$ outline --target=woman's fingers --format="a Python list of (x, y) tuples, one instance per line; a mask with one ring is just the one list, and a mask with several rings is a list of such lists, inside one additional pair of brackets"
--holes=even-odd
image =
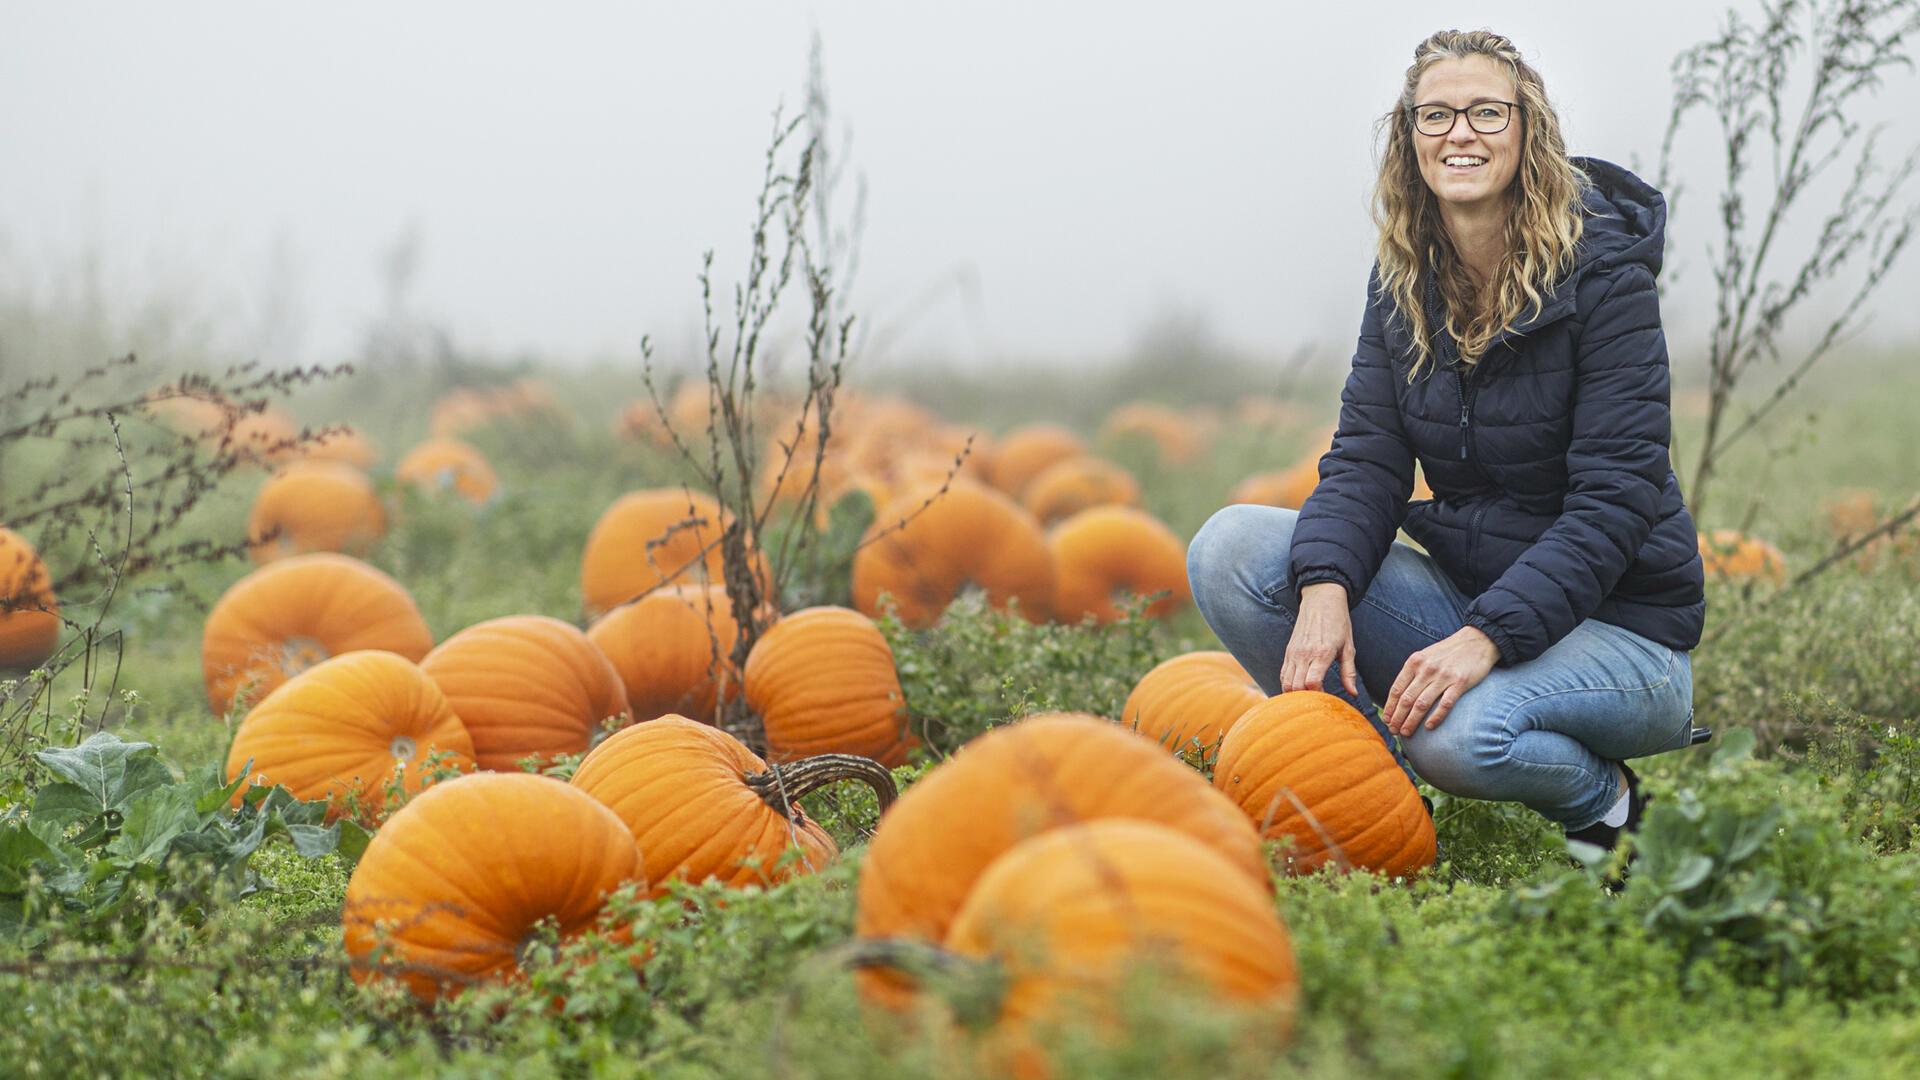
[(1340, 658), (1342, 678), (1342, 683), (1349, 695), (1358, 697), (1357, 673), (1354, 644), (1350, 634), (1343, 644)]
[(1428, 731), (1437, 727), (1443, 721), (1463, 692), (1461, 685), (1457, 683), (1446, 687), (1431, 715), (1426, 719), (1425, 726)]

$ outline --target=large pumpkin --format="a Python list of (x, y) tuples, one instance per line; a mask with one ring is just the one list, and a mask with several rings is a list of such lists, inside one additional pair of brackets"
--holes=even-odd
[(906, 753), (906, 705), (889, 644), (872, 620), (858, 612), (838, 607), (815, 607), (786, 615), (757, 640), (743, 670), (747, 703), (763, 720), (769, 757), (778, 762), (827, 753), (857, 754), (891, 765), (904, 764)]
[(256, 701), (296, 674), (329, 657), (348, 652), (373, 649), (390, 651), (417, 662), (434, 647), (431, 634), (408, 592), (386, 574), (344, 554), (320, 553), (286, 558), (256, 570), (231, 586), (208, 614), (203, 631), (202, 664), (210, 704), (216, 713), (226, 713), (241, 689), (250, 687)]
[(1305, 873), (1329, 862), (1395, 876), (1408, 876), (1432, 864), (1437, 854), (1433, 824), (1414, 787), (1372, 725), (1345, 701), (1320, 691), (1293, 691), (1268, 699), (1247, 712), (1227, 732), (1215, 764), (1214, 783), (1270, 838), (1291, 840), (1289, 866), (1296, 873)]
[(356, 468), (336, 462), (302, 461), (283, 470), (267, 481), (257, 494), (248, 522), (248, 546), (254, 562), (264, 564), (287, 556), (327, 550), (363, 557), (386, 530), (386, 514), (370, 480)]
[(45, 662), (57, 649), (61, 626), (57, 604), (46, 567), (33, 547), (22, 536), (0, 526), (0, 670), (33, 668)]
[(1107, 505), (1138, 506), (1140, 499), (1139, 484), (1129, 472), (1117, 464), (1093, 456), (1081, 456), (1056, 463), (1037, 475), (1027, 487), (1022, 498), (1023, 505), (1043, 524), (1051, 524), (1092, 507)]
[[(1219, 852), (1224, 860), (1262, 888), (1268, 879), (1258, 835), (1242, 813), (1194, 771), (1145, 738), (1099, 718), (1078, 714), (1045, 714), (992, 730), (972, 741), (909, 788), (880, 822), (865, 857), (858, 893), (857, 934), (863, 938), (909, 938), (934, 943), (944, 940), (961, 906), (988, 865), (1023, 840), (1065, 825), (1106, 818), (1135, 818), (1162, 823)], [(877, 974), (861, 978), (862, 989), (888, 1003), (900, 1004), (905, 986), (895, 977)]]
[(385, 974), (400, 979), (421, 1001), (430, 1002), (481, 982), (515, 976), (525, 950), (541, 925), (551, 919), (563, 941), (591, 928), (609, 894), (629, 880), (644, 880), (642, 861), (633, 837), (609, 809), (561, 780), (524, 773), (489, 773), (463, 777), (435, 786), (395, 814), (377, 833), (352, 873), (340, 919), (354, 979), (363, 983)]
[(610, 660), (578, 628), (547, 616), (521, 615), (488, 620), (458, 632), (429, 653), (419, 666), (439, 687), (470, 734), (480, 768), (512, 772), (529, 756), (546, 763), (561, 755), (586, 752), (606, 719), (623, 718), (629, 712), (624, 685)]
[(1152, 668), (1135, 686), (1125, 703), (1120, 723), (1173, 750), (1213, 747), (1242, 715), (1268, 698), (1232, 654), (1222, 651), (1200, 651), (1173, 657)]
[(993, 962), (1003, 982), (993, 1039), (999, 1052), (1010, 1055), (1017, 1072), (1040, 1073), (1046, 1056), (1036, 1030), (1069, 1022), (1119, 1023), (1122, 1011), (1119, 997), (1143, 969), (1153, 969), (1224, 1007), (1267, 1013), (1284, 1031), (1298, 1002), (1298, 979), (1290, 938), (1266, 890), (1216, 851), (1173, 828), (1150, 821), (1115, 818), (1064, 826), (1019, 842), (985, 869), (955, 917), (944, 944), (948, 952)]
[[(575, 786), (609, 807), (631, 832), (643, 853), (647, 878), (658, 894), (670, 880), (717, 881), (729, 887), (770, 883), (817, 870), (838, 856), (837, 847), (823, 829), (804, 814), (797, 801), (804, 793), (837, 779), (858, 778), (875, 786), (884, 808), (893, 796), (891, 777), (876, 763), (836, 757), (785, 766), (777, 777), (763, 760), (726, 732), (679, 716), (666, 716), (616, 732), (587, 755), (572, 778)], [(788, 848), (798, 848), (798, 856), (787, 857)]]
[(1044, 535), (1031, 515), (998, 491), (957, 478), (945, 492), (927, 485), (908, 489), (878, 512), (852, 565), (853, 606), (870, 616), (879, 614), (881, 594), (892, 595), (903, 623), (916, 629), (932, 625), (960, 592), (971, 584), (985, 590), (989, 604), (1000, 609), (1017, 600), (1021, 615), (1036, 621), (1045, 617), (1050, 607), (1054, 570)]
[(993, 487), (1016, 499), (1023, 497), (1026, 486), (1045, 469), (1061, 460), (1086, 455), (1087, 447), (1083, 440), (1065, 427), (1055, 424), (1033, 424), (1013, 430), (998, 442), (991, 471)]
[(404, 797), (416, 795), (429, 781), (436, 754), (445, 766), (464, 772), (474, 768), (473, 742), (438, 687), (412, 661), (393, 653), (375, 650), (349, 653), (324, 661), (275, 689), (246, 715), (236, 733), (227, 758), (226, 773), (230, 781), (244, 775), (253, 783), (284, 786), (298, 799), (330, 802), (330, 816), (350, 812), (362, 821), (374, 821), (397, 770)]
[(1723, 580), (1742, 580), (1759, 579), (1778, 585), (1785, 581), (1787, 570), (1784, 556), (1776, 546), (1762, 539), (1744, 534), (1736, 530), (1723, 529), (1699, 534), (1698, 542), (1706, 576)]
[[(581, 589), (588, 613), (605, 613), (659, 586), (673, 583), (716, 584), (724, 583), (724, 558), (720, 540), (731, 518), (711, 496), (679, 489), (655, 489), (630, 493), (615, 501), (602, 515), (590, 533), (581, 560)], [(766, 577), (766, 567), (757, 563), (755, 572)]]
[(1123, 506), (1099, 506), (1079, 513), (1056, 526), (1047, 537), (1056, 573), (1053, 601), (1053, 615), (1062, 622), (1076, 622), (1088, 615), (1105, 624), (1122, 615), (1113, 598), (1121, 590), (1137, 595), (1166, 593), (1146, 608), (1148, 617), (1164, 617), (1192, 599), (1186, 571), (1186, 546), (1168, 527), (1145, 511)]
[(739, 677), (729, 658), (738, 637), (738, 627), (723, 585), (672, 585), (615, 608), (594, 622), (587, 631), (588, 639), (607, 656), (624, 684), (630, 712), (636, 722), (675, 713), (711, 723), (722, 696), (731, 701), (739, 692)]
[(498, 482), (494, 470), (478, 450), (462, 440), (440, 436), (421, 443), (408, 452), (395, 467), (395, 479), (430, 493), (451, 491), (475, 505), (486, 503), (497, 492)]

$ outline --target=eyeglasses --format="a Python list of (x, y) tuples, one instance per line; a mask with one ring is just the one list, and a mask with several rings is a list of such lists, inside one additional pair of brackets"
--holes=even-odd
[(1438, 137), (1448, 135), (1454, 128), (1456, 115), (1465, 112), (1470, 129), (1481, 134), (1496, 134), (1506, 129), (1518, 104), (1511, 102), (1485, 101), (1475, 103), (1461, 111), (1440, 103), (1428, 103), (1416, 105), (1411, 108), (1416, 130), (1425, 135)]

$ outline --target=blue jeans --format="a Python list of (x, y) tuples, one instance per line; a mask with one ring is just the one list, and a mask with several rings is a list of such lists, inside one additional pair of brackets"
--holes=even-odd
[[(1587, 618), (1539, 657), (1508, 667), (1495, 667), (1485, 679), (1464, 694), (1436, 729), (1421, 728), (1401, 741), (1402, 762), (1438, 790), (1471, 798), (1520, 802), (1571, 830), (1597, 823), (1622, 794), (1613, 762), (1687, 746), (1693, 713), (1690, 657), (1613, 624)], [(1196, 604), (1212, 630), (1268, 694), (1275, 694), (1299, 599), (1289, 579), (1289, 557), (1296, 510), (1234, 504), (1215, 513), (1188, 547), (1188, 572)], [(1397, 541), (1351, 616), (1361, 694), (1346, 695), (1334, 666), (1323, 686), (1367, 715), (1391, 748), (1395, 743), (1376, 714), (1373, 697), (1385, 698), (1409, 655), (1460, 630), (1469, 601), (1424, 553)]]

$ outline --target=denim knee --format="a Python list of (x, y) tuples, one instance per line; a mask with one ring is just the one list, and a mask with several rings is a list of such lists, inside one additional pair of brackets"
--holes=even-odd
[(1448, 794), (1477, 799), (1506, 799), (1499, 776), (1500, 768), (1506, 761), (1512, 742), (1511, 734), (1502, 736), (1502, 729), (1471, 721), (1465, 717), (1450, 715), (1435, 729), (1418, 728), (1413, 735), (1401, 739), (1401, 747), (1407, 762), (1420, 777), (1435, 788)]
[[(1217, 510), (1193, 537), (1186, 556), (1189, 581), (1197, 606), (1204, 612), (1232, 602), (1236, 597), (1284, 583), (1286, 560), (1297, 512), (1263, 505), (1235, 504)], [(1251, 578), (1255, 567), (1273, 566), (1278, 574), (1273, 582), (1256, 582)]]

